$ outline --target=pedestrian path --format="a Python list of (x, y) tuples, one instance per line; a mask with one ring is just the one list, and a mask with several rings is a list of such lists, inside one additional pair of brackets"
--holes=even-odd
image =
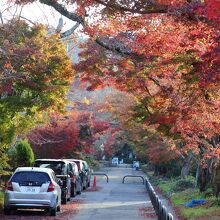
[(114, 167), (109, 170), (107, 174), (109, 175), (109, 183), (106, 183), (106, 178), (97, 176), (97, 185), (100, 190), (95, 192), (86, 192), (81, 195), (81, 199), (83, 200), (83, 204), (80, 209), (77, 215), (72, 218), (74, 220), (149, 220), (156, 220), (157, 218), (154, 211), (148, 195), (144, 185), (141, 179), (139, 178), (126, 179), (124, 185), (122, 182), (123, 176), (132, 174), (132, 168), (120, 167), (121, 168)]

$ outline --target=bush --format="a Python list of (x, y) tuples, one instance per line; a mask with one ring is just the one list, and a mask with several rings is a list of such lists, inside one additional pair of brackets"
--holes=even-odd
[(124, 158), (123, 161), (124, 163), (131, 164), (133, 163), (133, 158)]
[(32, 166), (34, 162), (34, 154), (32, 149), (29, 143), (25, 140), (19, 142), (18, 143), (15, 148), (15, 151), (13, 152), (14, 160), (14, 164), (13, 162), (14, 167), (25, 166)]
[(195, 179), (192, 177), (189, 177), (185, 178), (178, 178), (173, 184), (173, 191), (182, 191), (190, 188), (194, 188), (195, 184)]
[(91, 170), (92, 168), (95, 172), (95, 170), (99, 170), (101, 166), (99, 162), (100, 161), (94, 160), (91, 164)]
[(146, 164), (144, 164), (141, 166), (142, 170), (144, 173), (148, 173), (152, 171), (154, 172), (154, 165), (150, 163)]
[(82, 159), (86, 161), (92, 170), (98, 170), (100, 168), (100, 164), (99, 161), (98, 161), (91, 157), (85, 156), (83, 156)]
[(4, 193), (0, 191), (0, 211), (3, 207), (4, 199)]

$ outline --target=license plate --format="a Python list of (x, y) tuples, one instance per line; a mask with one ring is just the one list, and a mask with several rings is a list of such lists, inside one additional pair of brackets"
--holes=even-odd
[(27, 187), (26, 190), (26, 192), (31, 193), (35, 193), (35, 188), (29, 187)]

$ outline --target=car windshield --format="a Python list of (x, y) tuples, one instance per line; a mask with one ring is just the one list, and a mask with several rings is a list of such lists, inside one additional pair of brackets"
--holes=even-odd
[(67, 169), (64, 162), (60, 161), (35, 161), (35, 166), (38, 167), (46, 168), (50, 168), (54, 171), (56, 175), (66, 175), (67, 173)]
[(83, 162), (83, 163), (85, 170), (89, 170), (89, 167), (87, 163), (85, 162)]
[(12, 177), (11, 182), (15, 182), (19, 184), (21, 186), (41, 186), (42, 184), (50, 182), (50, 179), (47, 173), (42, 172), (28, 171), (22, 171), (20, 172), (16, 172)]

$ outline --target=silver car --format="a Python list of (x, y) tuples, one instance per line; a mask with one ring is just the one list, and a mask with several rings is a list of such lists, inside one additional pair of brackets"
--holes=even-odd
[(33, 209), (31, 208), (38, 209), (43, 209), (49, 211), (51, 216), (56, 216), (58, 210), (60, 212), (61, 202), (61, 190), (59, 185), (59, 181), (56, 177), (53, 170), (49, 168), (27, 167), (20, 167), (16, 169), (16, 170), (8, 181), (7, 186), (5, 193), (4, 200), (4, 213), (9, 216), (11, 209), (27, 209), (25, 208)]

